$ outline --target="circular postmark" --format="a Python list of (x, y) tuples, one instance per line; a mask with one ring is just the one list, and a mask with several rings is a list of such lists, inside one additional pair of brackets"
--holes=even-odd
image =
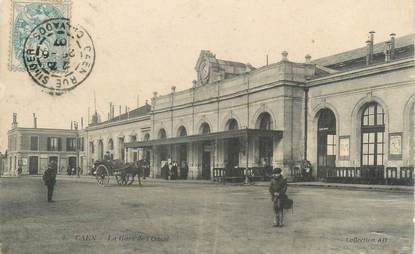
[(87, 31), (80, 26), (73, 26), (67, 18), (53, 18), (44, 21), (35, 27), (30, 33), (25, 41), (23, 51), (23, 57), (25, 68), (33, 80), (50, 94), (55, 95), (59, 95), (65, 92), (73, 89), (82, 83), (89, 75), (93, 68), (95, 60), (95, 49), (91, 37)]

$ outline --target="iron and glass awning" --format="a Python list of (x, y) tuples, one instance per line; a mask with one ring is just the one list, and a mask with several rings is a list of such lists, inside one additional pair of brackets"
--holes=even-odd
[(134, 142), (125, 143), (125, 148), (143, 148), (156, 146), (176, 144), (181, 144), (186, 143), (208, 141), (220, 139), (227, 139), (243, 137), (273, 137), (282, 138), (284, 132), (277, 130), (271, 130), (249, 129), (240, 129), (238, 130), (233, 130), (218, 132), (178, 137), (162, 139), (158, 139), (146, 141)]

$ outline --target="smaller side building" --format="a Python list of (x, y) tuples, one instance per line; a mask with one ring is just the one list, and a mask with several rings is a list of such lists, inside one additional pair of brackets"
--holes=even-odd
[(17, 126), (16, 115), (13, 116), (12, 129), (8, 131), (8, 145), (7, 168), (6, 175), (17, 175), (20, 168), (22, 174), (28, 174), (32, 175), (43, 174), (49, 162), (54, 161), (58, 164), (58, 174), (66, 174), (70, 171), (68, 169), (83, 167), (81, 162), (84, 144), (83, 137), (80, 136), (80, 131), (75, 129), (59, 129), (37, 128), (23, 128)]
[(5, 154), (2, 154), (0, 151), (0, 176), (4, 174), (7, 170), (6, 165), (7, 167), (7, 150)]

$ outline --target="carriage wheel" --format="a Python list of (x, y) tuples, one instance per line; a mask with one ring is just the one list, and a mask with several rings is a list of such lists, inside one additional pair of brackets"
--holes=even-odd
[(110, 178), (108, 168), (104, 165), (102, 164), (97, 167), (96, 174), (97, 183), (100, 185), (105, 186), (103, 185), (108, 185), (109, 183)]

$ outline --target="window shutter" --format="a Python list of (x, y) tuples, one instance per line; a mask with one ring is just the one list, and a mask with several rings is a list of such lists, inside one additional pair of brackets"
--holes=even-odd
[(61, 151), (62, 150), (62, 146), (60, 145), (62, 145), (61, 142), (61, 138), (58, 138), (58, 151)]
[(50, 151), (51, 149), (51, 139), (49, 136), (47, 139), (47, 150)]

